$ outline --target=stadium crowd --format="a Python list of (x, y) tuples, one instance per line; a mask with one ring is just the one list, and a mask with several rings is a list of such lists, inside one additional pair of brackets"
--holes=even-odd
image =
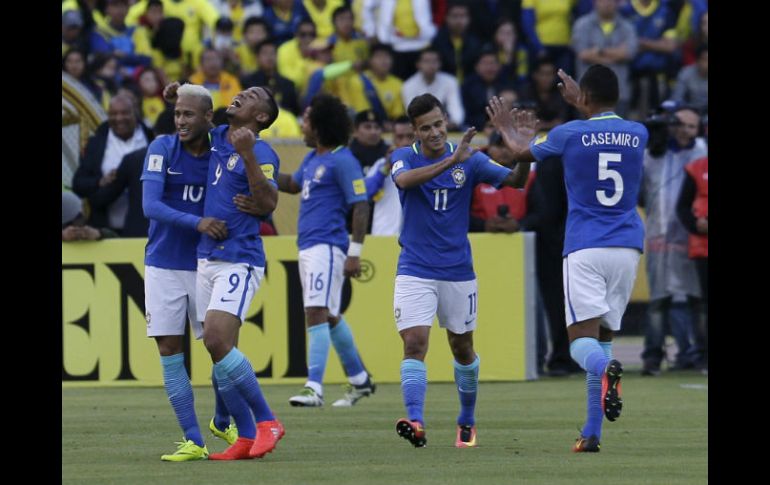
[[(335, 95), (347, 106), (354, 126), (350, 150), (367, 176), (367, 191), (374, 209), (368, 225), (371, 234), (398, 234), (402, 227), (386, 156), (393, 150), (382, 135), (390, 132), (397, 147), (413, 142), (406, 109), (412, 99), (429, 91), (446, 107), (451, 131), (475, 126), (490, 141), (483, 151), (506, 167), (516, 163), (484, 112), (490, 97), (499, 96), (513, 106), (535, 111), (541, 132), (579, 117), (557, 90), (559, 68), (578, 79), (591, 64), (605, 64), (617, 74), (621, 88), (616, 114), (645, 123), (650, 131), (640, 204), (647, 212), (645, 249), (651, 302), (645, 331), (644, 374), (660, 373), (666, 331), (675, 337), (679, 351), (674, 368), (706, 367), (707, 334), (702, 301), (707, 292), (707, 257), (708, 1), (702, 0), (162, 0), (62, 0), (62, 70), (83, 84), (109, 115), (85, 145), (71, 188), (85, 203), (81, 206), (63, 191), (62, 240), (147, 236), (148, 222), (143, 213), (140, 177), (148, 146), (156, 135), (174, 133), (173, 106), (163, 99), (163, 87), (175, 80), (202, 85), (211, 92), (217, 125), (235, 95), (252, 86), (268, 86), (279, 105), (278, 117), (261, 138), (301, 138), (304, 110), (320, 92)], [(534, 165), (524, 190), (481, 184), (475, 188), (471, 210), (470, 231), (511, 233), (524, 230), (537, 232), (538, 280), (550, 330), (540, 332), (538, 365), (560, 376), (577, 370), (567, 348), (560, 280), (566, 204), (560, 160)], [(262, 235), (277, 233), (268, 219), (262, 223)], [(546, 364), (546, 334), (550, 333), (552, 352)]]

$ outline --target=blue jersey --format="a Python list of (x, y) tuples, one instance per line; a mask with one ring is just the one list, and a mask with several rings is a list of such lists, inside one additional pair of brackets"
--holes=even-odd
[[(172, 209), (201, 217), (204, 209), (204, 193), (209, 163), (209, 151), (199, 157), (194, 156), (184, 150), (177, 135), (163, 135), (150, 142), (145, 159), (141, 181), (150, 180), (164, 183), (162, 202)], [(145, 264), (166, 269), (195, 271), (197, 266), (196, 249), (199, 242), (200, 233), (195, 229), (178, 226), (150, 219), (148, 238), (146, 249)]]
[[(454, 165), (427, 182), (405, 190), (399, 189), (399, 195), (403, 211), (403, 228), (398, 239), (402, 249), (398, 260), (397, 274), (446, 281), (467, 281), (475, 278), (470, 245), (468, 240), (469, 216), (473, 191), (476, 184), (484, 182), (498, 187), (511, 170), (498, 164), (481, 152), (477, 152), (463, 163)], [(393, 182), (400, 173), (433, 164), (452, 155), (456, 145), (447, 142), (445, 154), (435, 159), (428, 159), (422, 153), (419, 142), (411, 146), (397, 149), (390, 158), (394, 161), (391, 171)]]
[(302, 188), (298, 220), (298, 245), (300, 250), (305, 249), (317, 244), (332, 244), (346, 253), (349, 243), (346, 227), (346, 216), (349, 206), (360, 201), (367, 201), (366, 189), (360, 164), (347, 147), (341, 146), (331, 151), (318, 156), (314, 149), (305, 158), (299, 168), (292, 176), (295, 183)]
[(568, 207), (563, 256), (580, 249), (606, 247), (628, 247), (643, 250), (644, 227), (636, 209), (641, 182), (644, 152), (648, 138), (648, 130), (641, 123), (624, 120), (612, 112), (600, 114), (588, 120), (577, 120), (558, 126), (547, 134), (530, 142), (530, 149), (537, 161), (553, 156), (562, 156), (564, 168), (564, 177), (568, 199)]
[[(229, 125), (222, 125), (211, 131), (211, 158), (208, 177), (208, 187), (203, 216), (225, 220), (229, 236), (224, 240), (218, 241), (203, 233), (197, 252), (199, 258), (249, 264), (253, 266), (265, 267), (265, 257), (260, 232), (260, 218), (246, 213), (238, 209), (231, 200), (238, 194), (249, 194), (250, 190), (243, 160), (226, 138)], [(257, 139), (253, 151), (262, 171), (272, 185), (277, 188), (275, 177), (279, 169), (279, 159), (273, 149), (264, 141)]]

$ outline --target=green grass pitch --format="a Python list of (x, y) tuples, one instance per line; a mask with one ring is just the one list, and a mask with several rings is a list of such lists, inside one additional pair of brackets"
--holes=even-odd
[[(573, 454), (570, 450), (585, 416), (585, 380), (580, 376), (523, 383), (481, 383), (477, 405), (478, 449), (454, 449), (455, 421), (459, 404), (453, 383), (429, 383), (426, 401), (427, 448), (416, 449), (395, 434), (395, 421), (405, 414), (398, 384), (379, 385), (375, 395), (348, 409), (331, 408), (331, 403), (342, 395), (341, 386), (325, 386), (325, 408), (291, 408), (286, 400), (299, 390), (297, 386), (275, 385), (263, 387), (266, 397), (288, 431), (276, 450), (259, 461), (162, 463), (159, 455), (173, 452), (181, 434), (162, 388), (62, 388), (62, 484), (281, 484), (481, 484), (521, 483), (526, 484), (703, 484), (708, 482), (708, 379), (696, 373), (668, 373), (656, 378), (644, 378), (627, 371), (623, 381), (624, 413), (615, 423), (605, 421), (600, 454)], [(197, 416), (210, 452), (224, 450), (225, 443), (212, 437), (207, 429), (213, 407), (212, 389), (198, 386), (195, 390)]]

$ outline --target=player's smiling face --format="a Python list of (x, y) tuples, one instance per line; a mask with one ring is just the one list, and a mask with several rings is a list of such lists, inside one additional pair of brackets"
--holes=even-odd
[(212, 111), (204, 106), (204, 102), (201, 98), (183, 95), (179, 97), (175, 105), (174, 116), (175, 126), (180, 139), (183, 142), (195, 140), (206, 134), (208, 130), (210, 121), (213, 115)]
[(262, 100), (268, 98), (268, 94), (261, 87), (252, 87), (237, 94), (226, 111), (228, 118), (244, 122), (249, 122), (255, 120), (259, 115), (263, 113), (263, 108)]
[(422, 146), (426, 156), (433, 158), (443, 153), (447, 137), (447, 127), (446, 116), (439, 107), (435, 107), (430, 111), (415, 118), (414, 123), (416, 130), (416, 135)]

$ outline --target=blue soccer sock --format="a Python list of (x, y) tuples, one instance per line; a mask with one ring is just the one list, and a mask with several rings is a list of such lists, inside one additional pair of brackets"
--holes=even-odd
[(184, 353), (160, 357), (163, 370), (164, 385), (167, 394), (180, 426), (183, 430), (186, 440), (192, 440), (197, 446), (205, 446), (200, 430), (195, 412), (193, 392), (189, 377), (184, 366)]
[[(238, 430), (239, 437), (254, 439), (256, 435), (256, 426), (249, 406), (233, 383), (221, 362), (214, 364), (213, 371), (216, 376), (217, 383), (220, 395), (226, 404), (230, 413), (233, 417)], [(221, 431), (225, 428), (219, 428)]]
[(471, 364), (463, 365), (454, 360), (454, 375), (459, 395), (460, 403), (460, 413), (457, 419), (457, 425), (467, 425), (471, 426), (475, 425), (474, 413), (477, 394), (479, 368), (480, 360), (478, 354)]
[(414, 359), (404, 359), (401, 364), (401, 385), (404, 404), (406, 408), (409, 421), (418, 421), (424, 424), (423, 410), (427, 385), (426, 368), (424, 362)]
[(574, 340), (570, 345), (570, 356), (587, 372), (592, 373), (602, 376), (610, 359), (605, 354), (596, 338), (582, 337)]
[(337, 325), (330, 329), (330, 335), (331, 341), (341, 361), (347, 375), (351, 383), (355, 385), (365, 384), (367, 376), (359, 355), (352, 333), (348, 325), (342, 316), (340, 316)]
[(225, 370), (235, 386), (246, 401), (251, 409), (257, 422), (270, 421), (275, 419), (273, 414), (262, 393), (257, 379), (250, 363), (246, 357), (234, 346), (231, 351), (219, 362)]
[(215, 397), (215, 404), (214, 423), (217, 429), (224, 431), (230, 424), (230, 414), (226, 404), (220, 393), (215, 371), (213, 367), (211, 376)]
[(607, 342), (599, 342), (600, 345), (605, 355), (609, 360), (613, 359), (612, 349), (612, 345), (613, 345), (611, 341)]
[(322, 386), (326, 363), (327, 363), (329, 349), (331, 341), (329, 328), (329, 324), (325, 322), (320, 324), (311, 326), (307, 328), (308, 338), (308, 382), (316, 383), (318, 387), (312, 386), (319, 394), (322, 394)]
[[(601, 401), (602, 374), (596, 374), (593, 372), (586, 372), (587, 401), (587, 413), (586, 422), (581, 433), (583, 437), (596, 436), (599, 440), (601, 437), (604, 414), (602, 410)], [(612, 358), (612, 342), (599, 342), (603, 355), (608, 359)]]

